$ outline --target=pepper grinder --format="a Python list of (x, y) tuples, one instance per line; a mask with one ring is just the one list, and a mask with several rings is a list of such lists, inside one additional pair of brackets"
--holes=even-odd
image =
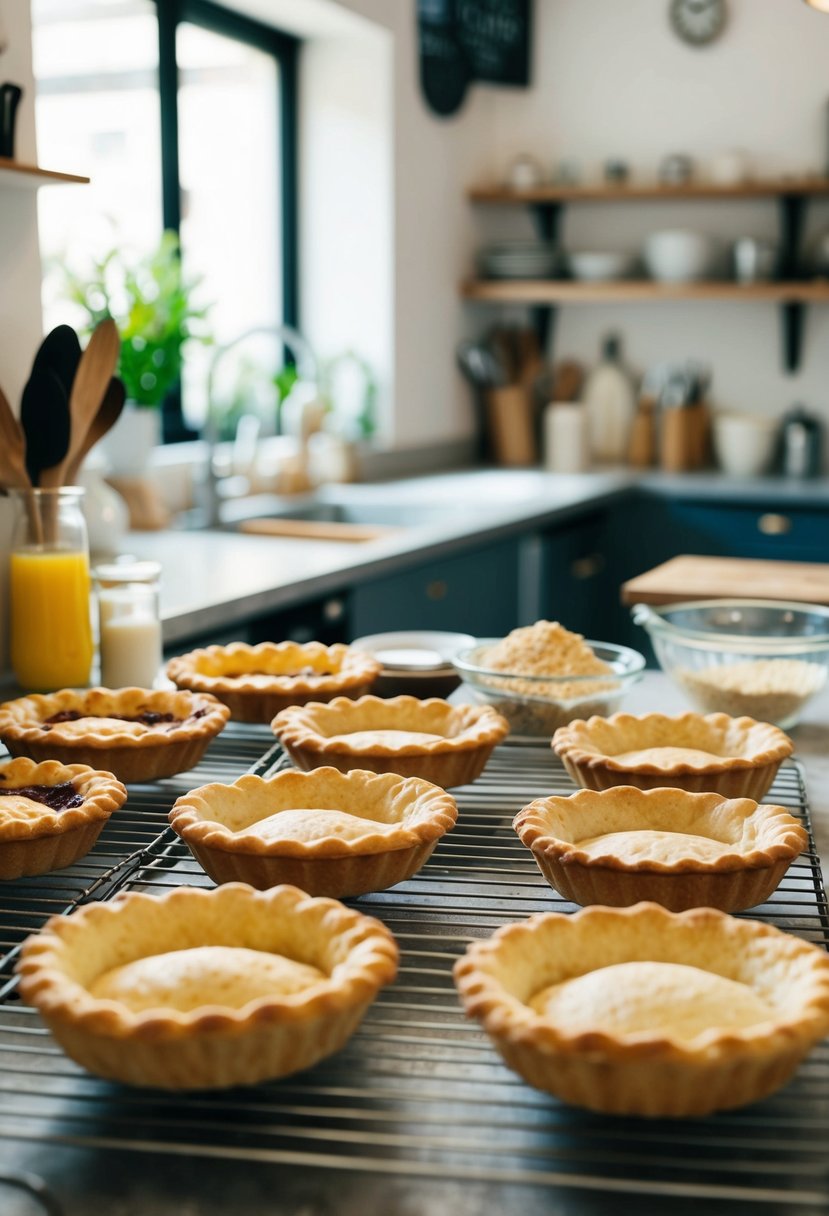
[(15, 135), (16, 121), (18, 106), (23, 94), (21, 87), (8, 81), (0, 85), (0, 157), (14, 159)]

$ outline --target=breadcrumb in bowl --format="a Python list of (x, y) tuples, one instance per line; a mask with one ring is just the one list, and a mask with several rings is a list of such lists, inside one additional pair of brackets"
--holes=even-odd
[(787, 731), (796, 724), (807, 704), (829, 683), (829, 608), (783, 601), (724, 599), (671, 604), (657, 608), (637, 604), (633, 610), (634, 620), (648, 631), (660, 666), (683, 690), (696, 709), (706, 713), (721, 712), (768, 721)]
[(557, 728), (577, 718), (614, 713), (628, 689), (641, 678), (645, 663), (644, 657), (634, 650), (608, 643), (589, 641), (554, 622), (543, 621), (514, 630), (504, 639), (480, 639), (475, 647), (460, 651), (453, 663), (465, 682), (459, 694), (475, 703), (491, 704), (510, 722), (511, 736), (550, 737)]

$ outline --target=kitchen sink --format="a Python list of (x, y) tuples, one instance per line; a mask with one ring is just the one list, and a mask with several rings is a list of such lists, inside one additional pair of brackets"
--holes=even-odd
[(273, 501), (276, 496), (254, 496), (262, 502), (249, 499), (225, 504), (222, 511), (225, 526), (237, 526), (249, 520), (262, 519), (277, 519), (374, 525), (393, 527), (415, 527), (437, 522), (446, 516), (446, 508), (432, 504), (419, 504), (379, 502), (358, 502), (348, 503), (302, 499), (301, 503), (284, 504), (284, 500)]
[(442, 524), (451, 519), (478, 517), (484, 503), (476, 501), (462, 501), (447, 485), (443, 494), (423, 489), (419, 492), (412, 492), (411, 484), (349, 485), (326, 486), (311, 494), (291, 497), (263, 494), (224, 501), (221, 508), (223, 527), (238, 528), (247, 521), (269, 519), (374, 526), (381, 528), (416, 528)]

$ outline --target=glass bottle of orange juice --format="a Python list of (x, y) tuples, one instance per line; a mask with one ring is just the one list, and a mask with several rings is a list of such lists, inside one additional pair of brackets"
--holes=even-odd
[(90, 581), (88, 537), (81, 505), (83, 489), (76, 487), (12, 491), (17, 501), (17, 517), (10, 562), (10, 647), (12, 668), (19, 685), (28, 690), (48, 691), (88, 685), (93, 653), (90, 613)]

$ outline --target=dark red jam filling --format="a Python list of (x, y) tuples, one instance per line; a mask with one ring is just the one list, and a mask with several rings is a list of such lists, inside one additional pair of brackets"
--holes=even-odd
[(0, 796), (21, 796), (43, 804), (56, 811), (77, 807), (83, 803), (83, 799), (71, 782), (64, 782), (52, 786), (44, 785), (35, 785), (12, 788), (4, 788), (0, 785)]
[[(56, 713), (43, 721), (42, 726), (48, 728), (56, 724), (71, 721), (77, 721), (85, 718), (103, 716), (108, 718), (130, 722), (138, 722), (147, 726), (154, 726), (173, 723), (180, 723), (182, 719), (177, 718), (171, 713), (159, 713), (152, 711), (148, 711), (132, 716), (115, 714), (97, 715), (86, 714), (76, 710), (67, 710)], [(195, 717), (202, 716), (206, 711), (202, 709), (191, 716)]]

